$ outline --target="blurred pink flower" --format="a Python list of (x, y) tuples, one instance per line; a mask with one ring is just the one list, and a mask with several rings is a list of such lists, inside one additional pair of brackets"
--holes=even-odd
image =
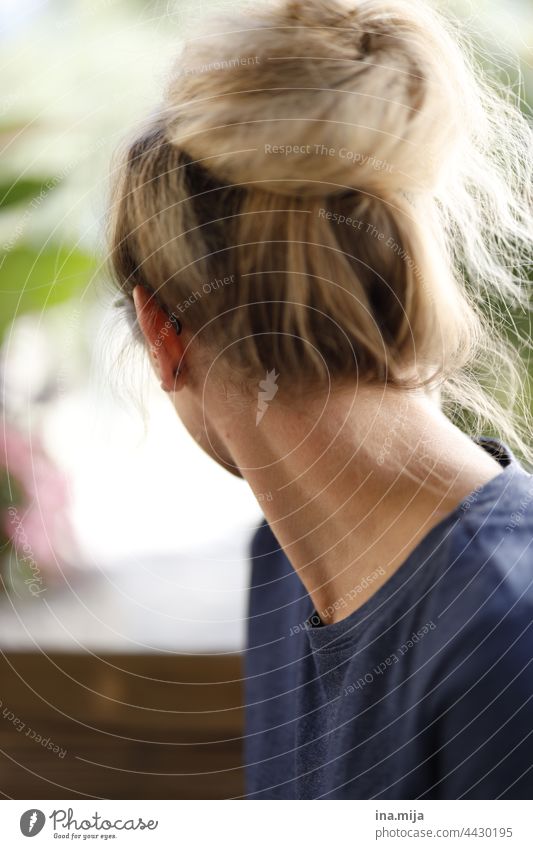
[(68, 517), (69, 495), (67, 481), (47, 455), (40, 441), (34, 437), (29, 440), (11, 425), (4, 421), (1, 440), (0, 469), (6, 471), (17, 489), (18, 495), (22, 494), (22, 502), (2, 506), (4, 514), (1, 518), (3, 529), (11, 540), (18, 554), (29, 562), (33, 560), (46, 574), (47, 578), (59, 577), (62, 567), (75, 561), (77, 550), (73, 532)]

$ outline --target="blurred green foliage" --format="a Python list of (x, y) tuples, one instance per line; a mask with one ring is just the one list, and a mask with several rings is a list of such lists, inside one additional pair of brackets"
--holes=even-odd
[(47, 181), (41, 181), (32, 178), (28, 179), (19, 179), (13, 182), (9, 182), (0, 183), (0, 210), (10, 206), (16, 205), (25, 201), (29, 202), (39, 197), (41, 193), (47, 191), (48, 185)]
[[(47, 308), (71, 298), (90, 282), (96, 270), (96, 256), (77, 247), (51, 241), (38, 244), (35, 238), (21, 236), (4, 243), (0, 259), (0, 341), (14, 320), (22, 313), (31, 312), (40, 313)], [(0, 216), (19, 212), (22, 220), (30, 215), (35, 208), (46, 203), (49, 192), (62, 190), (57, 179), (53, 177), (40, 179), (32, 177), (0, 182)]]
[(0, 339), (14, 318), (22, 313), (31, 311), (39, 313), (45, 309), (72, 297), (88, 284), (94, 273), (96, 266), (95, 257), (78, 249), (62, 245), (55, 245), (39, 248), (24, 243), (5, 253), (0, 269)]

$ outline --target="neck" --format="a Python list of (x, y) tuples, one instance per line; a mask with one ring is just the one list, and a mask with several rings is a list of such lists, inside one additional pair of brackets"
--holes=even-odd
[(260, 502), (271, 529), (303, 582), (323, 622), (328, 623), (342, 619), (366, 601), (405, 560), (421, 539), (469, 494), (501, 471), (501, 467), (480, 447), (454, 427), (427, 395), (386, 387), (359, 387), (334, 391), (323, 403), (318, 399), (297, 402), (274, 398), (258, 426), (255, 420), (255, 408), (249, 415), (240, 413), (224, 437), (228, 451)]

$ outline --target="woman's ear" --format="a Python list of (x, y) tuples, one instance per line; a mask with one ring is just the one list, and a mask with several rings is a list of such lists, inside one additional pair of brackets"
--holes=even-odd
[(133, 291), (133, 299), (139, 325), (145, 339), (153, 367), (164, 391), (176, 391), (177, 385), (178, 369), (181, 374), (184, 365), (183, 361), (184, 347), (182, 338), (177, 334), (173, 323), (151, 294), (142, 285), (137, 285)]

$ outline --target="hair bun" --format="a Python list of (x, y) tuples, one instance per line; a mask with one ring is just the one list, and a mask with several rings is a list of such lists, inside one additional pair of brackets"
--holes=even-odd
[(365, 0), (360, 3), (291, 0), (252, 21), (246, 30), (227, 19), (217, 25), (215, 40), (208, 35), (187, 45), (167, 90), (166, 105), (170, 115), (170, 139), (224, 182), (254, 184), (281, 195), (326, 195), (352, 189), (383, 196), (399, 190), (416, 191), (434, 183), (453, 150), (460, 124), (460, 81), (456, 78), (453, 59), (455, 48), (450, 39), (448, 61), (442, 54), (442, 27), (433, 43), (431, 11), (415, 2)]

